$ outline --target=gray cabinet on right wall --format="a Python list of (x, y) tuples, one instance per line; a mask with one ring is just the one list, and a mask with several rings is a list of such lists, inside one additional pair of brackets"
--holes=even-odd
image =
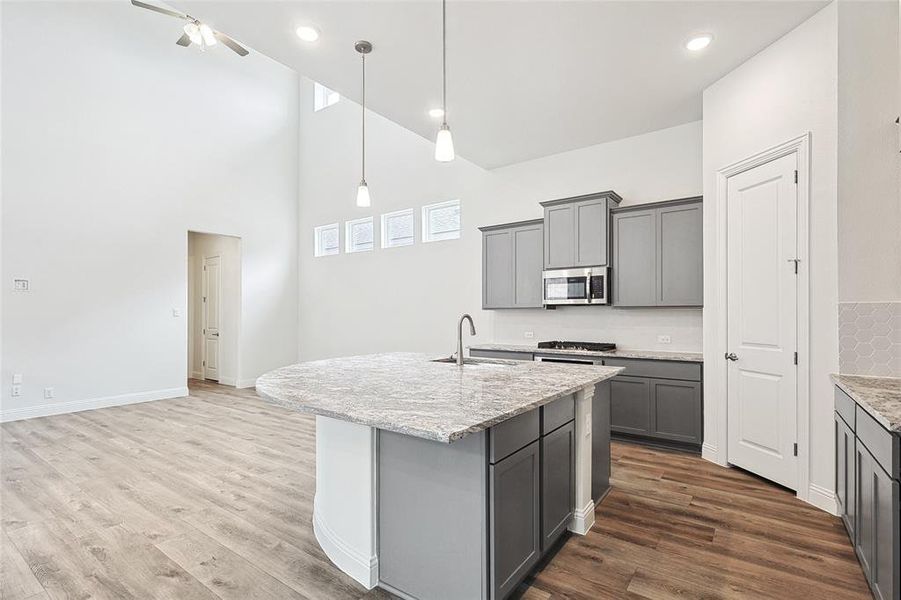
[(670, 201), (612, 209), (613, 254), (612, 259), (612, 305), (622, 307), (683, 306), (701, 306), (703, 302), (702, 197), (694, 197)]

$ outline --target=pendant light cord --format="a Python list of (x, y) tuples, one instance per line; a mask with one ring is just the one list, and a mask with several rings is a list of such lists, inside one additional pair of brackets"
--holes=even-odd
[(446, 80), (446, 4), (446, 0), (442, 0), (442, 77), (443, 81), (442, 88), (442, 98), (443, 120), (445, 126), (447, 123)]
[(362, 144), (361, 148), (362, 160), (362, 181), (365, 181), (365, 160), (366, 156), (365, 151), (366, 135), (365, 120), (366, 98), (366, 81), (365, 54), (361, 54), (362, 58), (362, 109), (361, 113), (362, 125)]

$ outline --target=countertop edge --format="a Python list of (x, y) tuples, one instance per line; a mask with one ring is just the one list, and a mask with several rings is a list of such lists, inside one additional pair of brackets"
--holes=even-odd
[(838, 374), (834, 373), (829, 375), (834, 384), (838, 387), (860, 406), (881, 425), (891, 432), (897, 434), (901, 434), (901, 422), (897, 423), (893, 425), (880, 411), (873, 407), (869, 400), (846, 379), (848, 377), (853, 377), (878, 380), (888, 380), (897, 381), (901, 386), (901, 378)]

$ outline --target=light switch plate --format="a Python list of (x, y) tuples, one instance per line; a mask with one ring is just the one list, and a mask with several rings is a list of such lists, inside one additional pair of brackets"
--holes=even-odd
[(12, 384), (22, 384), (23, 382), (23, 375), (20, 373), (14, 373), (12, 379)]
[(44, 398), (47, 399), (51, 399), (55, 397), (55, 391), (53, 387), (48, 387), (44, 388)]
[(524, 333), (524, 337), (527, 339), (532, 339), (534, 336), (534, 332), (530, 331), (525, 331)]
[(14, 291), (19, 292), (25, 292), (29, 291), (29, 280), (25, 279), (14, 279)]
[(180, 317), (181, 315), (181, 311), (177, 308), (173, 308), (172, 311), (172, 316), (175, 317)]

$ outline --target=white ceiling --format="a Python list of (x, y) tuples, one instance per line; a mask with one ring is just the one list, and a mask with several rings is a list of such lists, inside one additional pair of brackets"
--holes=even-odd
[[(681, 124), (702, 118), (702, 90), (816, 12), (825, 1), (618, 1), (452, 1), (448, 3), (448, 116), (458, 154), (486, 168), (491, 168)], [(375, 49), (367, 60), (367, 103), (374, 111), (432, 140), (439, 124), (427, 115), (427, 109), (440, 105), (440, 0), (350, 2), (177, 0), (172, 4), (305, 75), (359, 102), (360, 94), (360, 60), (352, 45), (359, 39), (371, 40)], [(715, 40), (705, 51), (691, 54), (683, 44), (695, 32), (713, 32)], [(323, 32), (316, 44), (303, 43), (293, 33), (298, 24), (314, 22)]]

